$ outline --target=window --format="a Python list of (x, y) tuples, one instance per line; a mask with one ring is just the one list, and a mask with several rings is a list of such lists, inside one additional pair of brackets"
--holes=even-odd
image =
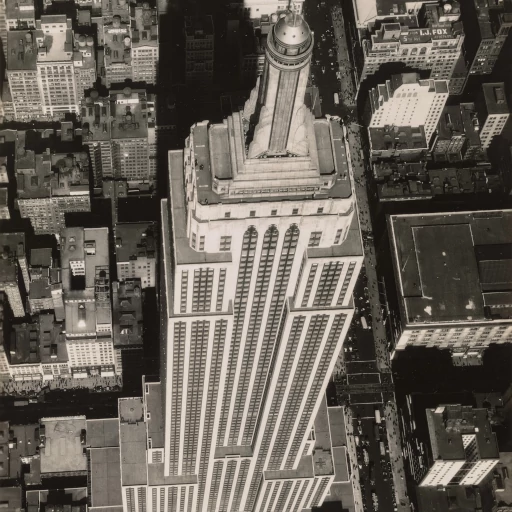
[(200, 251), (204, 251), (205, 243), (205, 236), (200, 236), (199, 243), (199, 249)]
[(317, 210), (317, 214), (322, 214), (324, 210), (324, 208), (323, 207), (319, 207)]
[(192, 236), (191, 245), (194, 250), (196, 247), (196, 234), (194, 233), (192, 233)]
[(334, 241), (335, 246), (336, 245), (340, 243), (341, 238), (343, 231), (344, 230), (340, 229), (338, 230), (337, 230)]
[(294, 208), (292, 211), (292, 215), (298, 215), (299, 211), (298, 208)]
[(231, 217), (231, 213), (229, 212), (225, 212), (225, 218), (229, 218)]
[(271, 210), (271, 214), (272, 216), (276, 216), (277, 214), (277, 210), (273, 209), (275, 210)]
[(311, 247), (317, 247), (319, 246), (322, 235), (322, 232), (312, 232), (310, 238), (308, 246)]
[(256, 211), (250, 211), (250, 217), (255, 217), (256, 215)]
[(219, 250), (222, 251), (230, 251), (231, 245), (231, 236), (221, 236), (220, 241), (220, 245)]

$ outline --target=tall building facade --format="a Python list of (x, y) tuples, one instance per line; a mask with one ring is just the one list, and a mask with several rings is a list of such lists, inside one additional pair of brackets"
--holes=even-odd
[[(163, 498), (171, 511), (298, 511), (322, 504), (334, 476), (318, 453), (313, 454), (311, 436), (313, 423), (353, 314), (352, 290), (362, 263), (362, 248), (340, 125), (336, 120), (316, 119), (304, 105), (304, 88), (313, 49), (313, 35), (300, 15), (289, 14), (276, 24), (267, 40), (265, 71), (242, 113), (235, 113), (222, 124), (199, 123), (193, 126), (184, 151), (169, 152), (171, 198), (162, 202), (162, 247), (163, 251), (162, 320), (167, 339), (163, 349), (162, 384), (164, 411), (164, 481), (148, 494), (148, 506)], [(123, 504), (129, 508), (139, 489), (124, 489)], [(332, 462), (332, 454), (326, 451), (324, 456)]]
[[(24, 233), (4, 233), (0, 235), (0, 246), (2, 250), (0, 261), (0, 291), (5, 293), (14, 316), (17, 317), (25, 317), (24, 297), (29, 288), (29, 279), (28, 268), (25, 250), (25, 237)], [(20, 273), (22, 277), (20, 280)]]
[(487, 83), (482, 85), (483, 97), (480, 110), (482, 125), (480, 137), (483, 149), (488, 149), (491, 144), (494, 137), (501, 134), (510, 116), (510, 109), (507, 102), (505, 85), (502, 81), (497, 83)]
[(372, 111), (372, 115), (368, 130), (372, 157), (387, 158), (404, 154), (411, 154), (428, 150), (449, 94), (447, 80), (421, 80), (418, 73), (404, 73), (400, 75), (394, 75), (385, 84), (379, 85), (370, 91), (370, 99)]

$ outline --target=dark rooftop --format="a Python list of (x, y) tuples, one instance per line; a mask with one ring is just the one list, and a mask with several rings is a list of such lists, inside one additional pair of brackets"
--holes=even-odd
[[(390, 217), (392, 251), (401, 294), (405, 309), (404, 324), (456, 322), (474, 322), (508, 317), (509, 310), (495, 304), (484, 307), (493, 293), (512, 289), (512, 260), (509, 252), (498, 248), (512, 244), (512, 210), (412, 215), (394, 215)], [(485, 258), (481, 250), (486, 247)]]
[(143, 332), (142, 313), (141, 280), (133, 278), (119, 283), (113, 283), (113, 308), (114, 316), (113, 320), (114, 328), (114, 346), (118, 347), (135, 346), (142, 346), (143, 341), (142, 336)]
[(116, 256), (117, 262), (127, 262), (138, 257), (143, 257), (154, 258), (156, 247), (156, 226), (152, 223), (141, 222), (139, 223), (120, 223), (116, 225)]
[(502, 81), (498, 83), (486, 83), (482, 85), (482, 88), (485, 100), (486, 107), (488, 115), (503, 114), (509, 114), (510, 112), (507, 102), (505, 85)]

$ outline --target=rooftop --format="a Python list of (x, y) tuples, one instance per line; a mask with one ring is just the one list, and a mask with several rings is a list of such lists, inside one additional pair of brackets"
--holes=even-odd
[(146, 427), (144, 420), (144, 408), (142, 398), (119, 399), (120, 435), (121, 459), (122, 481), (122, 486), (141, 485), (146, 485), (147, 481), (146, 446), (147, 442)]
[(25, 481), (32, 483), (40, 483), (40, 462), (37, 458), (31, 459), (37, 454), (39, 447), (39, 435), (40, 429), (38, 424), (18, 425), (9, 424), (9, 429), (9, 477), (18, 479), (21, 474), (22, 458), (30, 459), (30, 467), (29, 474), (25, 476)]
[(443, 93), (448, 94), (447, 81), (443, 80), (420, 80), (419, 75), (415, 73), (405, 73), (401, 75), (394, 75), (391, 80), (387, 82), (385, 86), (378, 86), (378, 92), (375, 96), (374, 109), (369, 129), (383, 127), (387, 125), (399, 127), (419, 127), (425, 125), (427, 117), (438, 94)]
[(210, 15), (199, 17), (192, 17), (190, 16), (185, 18), (185, 33), (187, 38), (201, 39), (209, 36), (213, 37), (214, 32), (213, 19)]
[(29, 70), (36, 71), (37, 58), (38, 54), (37, 46), (34, 38), (33, 31), (27, 30), (19, 30), (13, 31), (11, 30), (7, 32), (7, 71), (14, 71)]
[(5, 14), (7, 19), (17, 19), (21, 20), (26, 19), (34, 19), (34, 0), (16, 0), (16, 2), (5, 2)]
[(30, 199), (59, 196), (80, 195), (89, 195), (89, 162), (87, 153), (83, 152), (66, 155), (62, 154), (50, 154), (49, 148), (45, 154), (36, 154), (32, 151), (19, 146), (17, 154), (16, 169), (17, 191), (19, 199)]
[(140, 279), (128, 279), (122, 282), (113, 284), (114, 338), (114, 346), (120, 347), (133, 346), (138, 346), (142, 347), (143, 340), (142, 307), (142, 299), (141, 292), (142, 288)]
[(35, 30), (35, 37), (38, 44), (38, 51), (37, 58), (38, 64), (47, 63), (72, 61), (73, 57), (73, 33), (71, 29), (71, 19), (67, 20), (65, 15), (42, 15), (40, 20), (36, 22), (39, 30)]
[(151, 7), (146, 3), (142, 4), (136, 5), (132, 4), (130, 7), (131, 9), (131, 17), (132, 43), (134, 47), (141, 46), (156, 46), (158, 43), (158, 16), (157, 9)]
[(510, 110), (507, 101), (505, 85), (502, 81), (497, 83), (486, 83), (482, 85), (486, 108), (488, 115), (505, 114), (509, 114)]
[(0, 283), (17, 283), (17, 257), (25, 257), (25, 237), (24, 233), (0, 233)]
[(21, 504), (22, 506), (22, 490), (21, 485), (17, 487), (2, 487), (2, 494), (0, 504), (0, 508), (5, 508), (9, 512), (22, 512)]
[(106, 66), (118, 64), (130, 65), (131, 59), (130, 46), (131, 48), (130, 28), (129, 24), (121, 20), (118, 16), (114, 16), (112, 22), (108, 23), (104, 22), (103, 28), (104, 36), (104, 57)]
[(145, 138), (148, 134), (147, 96), (144, 90), (136, 90), (126, 87), (122, 92), (111, 92), (110, 97), (110, 114), (113, 119), (111, 126), (112, 139), (141, 138)]
[(41, 451), (41, 474), (56, 473), (85, 473), (87, 470), (87, 459), (85, 451), (85, 447), (81, 442), (81, 436), (82, 430), (86, 430), (86, 421), (84, 415), (70, 418), (42, 418), (41, 423), (45, 430), (45, 444)]
[(82, 134), (84, 142), (91, 141), (110, 141), (111, 131), (110, 108), (109, 97), (100, 97), (97, 90), (93, 90), (81, 101), (81, 108)]
[(48, 268), (52, 266), (52, 248), (34, 248), (36, 249), (31, 249), (30, 254), (30, 266), (33, 267), (48, 267)]
[(91, 490), (91, 507), (107, 507), (122, 506), (121, 485), (121, 472), (120, 451), (119, 447), (106, 447), (104, 448), (92, 448), (90, 451), (90, 456), (91, 476), (90, 480)]
[(487, 409), (478, 409), (470, 406), (454, 405), (442, 405), (434, 409), (427, 409), (426, 412), (433, 460), (466, 460), (466, 455), (463, 442), (463, 435), (474, 435), (477, 443), (478, 457), (482, 459), (494, 459), (499, 458), (499, 452), (495, 435), (492, 431), (487, 415)]
[(87, 445), (93, 448), (119, 447), (119, 422), (118, 418), (108, 418), (110, 419), (87, 420)]
[(118, 263), (123, 262), (127, 262), (138, 257), (142, 257), (155, 258), (156, 244), (156, 226), (152, 223), (139, 222), (141, 223), (120, 223), (116, 225), (116, 258)]
[(393, 257), (402, 305), (403, 322), (407, 325), (418, 323), (474, 322), (512, 318), (512, 301), (510, 292), (512, 285), (512, 210), (410, 215), (392, 215), (389, 219)]

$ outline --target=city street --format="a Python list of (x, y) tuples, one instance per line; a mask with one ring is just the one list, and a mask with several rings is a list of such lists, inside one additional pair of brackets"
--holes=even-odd
[[(366, 168), (359, 124), (355, 108), (356, 80), (351, 49), (353, 45), (339, 5), (328, 2), (306, 2), (305, 17), (315, 33), (315, 46), (312, 69), (313, 83), (319, 88), (324, 114), (337, 115), (343, 120), (345, 138), (353, 189), (356, 196), (365, 254), (364, 267), (354, 293), (356, 312), (342, 355), (336, 366), (338, 396), (345, 401), (346, 408), (347, 442), (351, 460), (355, 509), (378, 511), (409, 510), (400, 436), (393, 389), (384, 314), (377, 274), (370, 204), (366, 179)], [(383, 416), (381, 425), (375, 423), (374, 408), (379, 408)], [(335, 104), (335, 93), (339, 94), (340, 104)]]

